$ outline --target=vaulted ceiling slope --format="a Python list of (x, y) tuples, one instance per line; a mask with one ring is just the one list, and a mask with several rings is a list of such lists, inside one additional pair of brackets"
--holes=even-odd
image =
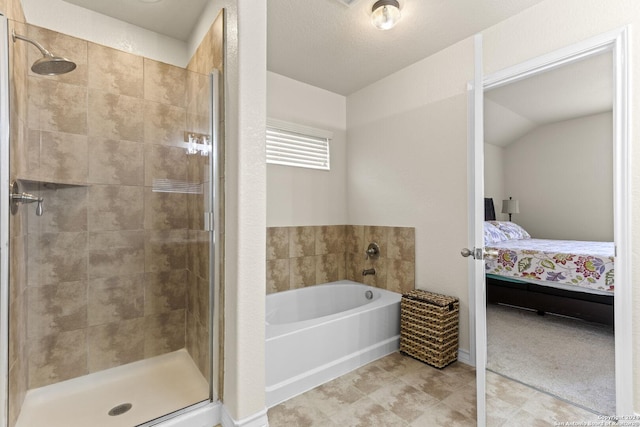
[(500, 146), (505, 146), (515, 141), (537, 127), (549, 124), (605, 112), (611, 112), (613, 107), (613, 58), (611, 50), (596, 55), (485, 92), (485, 142)]

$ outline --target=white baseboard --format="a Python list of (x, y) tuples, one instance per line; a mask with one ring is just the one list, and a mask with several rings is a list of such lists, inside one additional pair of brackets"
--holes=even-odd
[(225, 406), (222, 404), (222, 412), (221, 421), (222, 427), (268, 427), (267, 408), (255, 414), (238, 421), (234, 420), (232, 416), (228, 412)]
[(470, 356), (470, 352), (466, 350), (462, 349), (458, 349), (458, 361), (460, 361), (460, 362), (471, 366), (475, 366), (472, 362)]

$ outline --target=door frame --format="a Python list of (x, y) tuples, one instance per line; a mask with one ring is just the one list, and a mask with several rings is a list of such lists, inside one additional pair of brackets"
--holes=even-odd
[[(627, 26), (611, 31), (482, 77), (482, 38), (476, 35), (475, 80), (482, 79), (482, 90), (475, 90), (479, 86), (470, 84), (474, 102), (470, 103), (472, 109), (470, 113), (471, 125), (469, 185), (470, 201), (469, 208), (470, 244), (478, 243), (476, 236), (483, 225), (483, 191), (471, 191), (484, 181), (484, 168), (482, 164), (478, 165), (478, 159), (483, 157), (484, 142), (483, 109), (484, 91), (505, 85), (610, 49), (613, 54), (614, 94), (613, 106), (614, 210), (614, 239), (616, 251), (615, 272), (617, 285), (614, 292), (616, 412), (618, 416), (633, 415), (633, 405), (632, 308), (632, 287), (619, 284), (631, 284), (631, 197), (630, 128), (631, 106), (629, 101), (630, 79), (629, 30)], [(471, 268), (469, 284), (471, 300), (470, 307), (470, 319), (474, 319), (470, 329), (472, 346), (475, 346), (475, 362), (477, 373), (478, 406), (477, 411), (478, 427), (486, 424), (485, 377), (487, 347), (485, 297), (485, 279), (475, 277), (476, 268)]]

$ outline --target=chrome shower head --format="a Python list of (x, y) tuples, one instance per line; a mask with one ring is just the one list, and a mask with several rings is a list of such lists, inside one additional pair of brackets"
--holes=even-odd
[(55, 56), (36, 41), (15, 33), (15, 30), (12, 34), (13, 41), (19, 39), (32, 44), (39, 49), (43, 56), (32, 64), (31, 69), (34, 73), (42, 75), (50, 75), (50, 76), (63, 74), (72, 71), (76, 68), (76, 64), (72, 61), (63, 57)]
[(74, 70), (76, 68), (76, 64), (68, 59), (63, 57), (59, 57), (51, 55), (39, 59), (32, 64), (31, 69), (34, 73), (42, 75), (48, 75), (50, 76), (64, 74)]

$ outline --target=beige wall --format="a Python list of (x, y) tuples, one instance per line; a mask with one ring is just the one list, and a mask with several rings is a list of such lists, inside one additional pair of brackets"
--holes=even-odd
[(504, 182), (505, 194), (519, 200), (520, 213), (513, 215), (513, 220), (524, 227), (533, 237), (550, 239), (575, 240), (613, 241), (613, 169), (612, 114), (609, 112), (541, 126), (504, 148)]
[(268, 117), (322, 129), (333, 132), (333, 138), (330, 142), (330, 171), (318, 170), (278, 165), (267, 164), (267, 226), (276, 226), (339, 225), (347, 222), (346, 173), (346, 97), (293, 80), (269, 71), (267, 75), (267, 113)]
[(347, 184), (349, 219), (351, 223), (380, 224), (415, 227), (415, 287), (460, 298), (461, 304), (460, 331), (460, 346), (463, 351), (469, 351), (467, 260), (459, 256), (460, 248), (467, 245), (467, 102), (466, 83), (473, 78), (473, 41), (469, 39), (448, 48), (347, 97), (348, 137), (348, 157)]
[(224, 392), (223, 399), (225, 410), (234, 420), (257, 420), (266, 424), (264, 354), (265, 333), (264, 322), (265, 317), (266, 187), (265, 142), (266, 112), (266, 3), (252, 0), (215, 0), (214, 4), (227, 9), (227, 39), (225, 63), (227, 96), (225, 127), (227, 145), (226, 160), (226, 228), (225, 269)]

